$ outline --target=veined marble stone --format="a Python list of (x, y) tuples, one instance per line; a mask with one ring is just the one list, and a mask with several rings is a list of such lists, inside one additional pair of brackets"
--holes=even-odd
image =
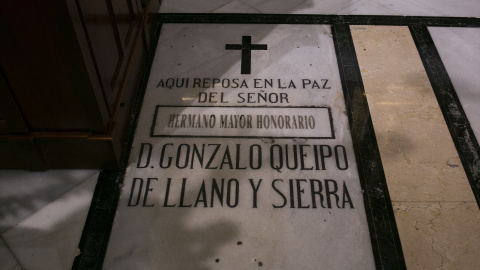
[[(480, 248), (480, 214), (478, 206), (436, 98), (408, 27), (404, 26), (352, 26), (351, 29), (380, 152), (405, 258), (407, 269), (476, 269), (480, 262), (479, 252)], [(475, 79), (462, 81), (461, 78), (468, 77), (468, 66), (473, 64), (460, 65), (462, 61), (452, 61), (455, 57), (466, 61), (476, 62), (473, 56), (467, 59), (460, 49), (448, 55), (441, 55), (443, 60), (449, 60), (447, 67), (460, 70), (449, 74), (458, 83), (455, 87), (460, 97), (469, 97), (469, 106), (475, 103), (474, 95), (465, 95), (469, 92), (474, 93)], [(447, 39), (437, 41), (436, 45), (447, 45)], [(450, 43), (459, 45), (456, 39), (450, 39)], [(474, 113), (474, 106), (470, 106), (468, 112)], [(468, 39), (461, 40), (468, 46)], [(450, 48), (463, 48), (460, 46), (454, 46)]]
[(363, 200), (351, 139), (330, 25), (213, 25), (165, 24), (162, 28), (137, 128), (127, 172), (104, 263), (104, 269), (247, 269), (261, 267), (273, 269), (374, 269), (374, 263)]
[(459, 0), (455, 1), (447, 0), (406, 0), (402, 1), (392, 0), (339, 0), (335, 1), (321, 0), (292, 0), (279, 2), (275, 0), (207, 0), (163, 0), (159, 13), (254, 13), (277, 14), (326, 14), (349, 15), (396, 15), (419, 16), (439, 16), (462, 17), (480, 17), (480, 3), (476, 0)]
[(480, 103), (480, 77), (475, 75), (480, 73), (480, 28), (457, 28), (429, 27), (429, 31), (440, 55), (457, 94), (460, 100), (477, 140), (480, 141), (480, 111), (479, 113)]

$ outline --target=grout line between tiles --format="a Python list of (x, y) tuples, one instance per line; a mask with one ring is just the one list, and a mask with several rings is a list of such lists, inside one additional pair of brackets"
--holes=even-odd
[(234, 1), (230, 1), (230, 2), (224, 4), (208, 12), (209, 13), (213, 13), (217, 10), (222, 8), (232, 3)]
[(22, 270), (26, 270), (26, 268), (24, 268), (17, 256), (16, 256), (14, 252), (11, 248), (8, 243), (3, 237), (3, 235), (0, 235), (0, 238), (1, 240), (7, 248), (10, 253), (15, 260), (17, 264)]
[(88, 180), (95, 176), (95, 175), (100, 173), (100, 171), (99, 171), (94, 174), (89, 176), (85, 179), (81, 181), (80, 181), (74, 186), (73, 186), (64, 192), (60, 194), (53, 200), (51, 200), (40, 208), (21, 219), (11, 226), (4, 230), (1, 234), (2, 239), (4, 234), (13, 229), (19, 224), (24, 221), (30, 218), (34, 215), (36, 214), (43, 209), (47, 207), (53, 203), (67, 195), (70, 192), (76, 188), (83, 184)]
[(265, 13), (256, 8), (251, 5), (250, 5), (246, 3), (242, 0), (239, 1), (241, 2), (245, 5), (257, 11), (262, 14), (263, 14)]

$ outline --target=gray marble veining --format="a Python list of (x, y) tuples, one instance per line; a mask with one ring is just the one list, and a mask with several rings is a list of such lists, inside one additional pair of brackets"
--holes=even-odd
[(212, 13), (216, 12), (231, 13), (246, 13), (295, 14), (327, 14), (350, 15), (398, 15), (421, 16), (443, 16), (466, 17), (480, 17), (480, 2), (476, 0), (460, 0), (456, 1), (444, 0), (406, 0), (402, 1), (394, 0), (340, 0), (336, 1), (320, 0), (291, 0), (287, 1), (263, 0), (235, 0), (237, 1), (225, 0), (202, 1), (194, 0), (164, 0), (160, 9), (161, 13)]
[(429, 31), (440, 55), (450, 78), (473, 130), (478, 142), (480, 139), (480, 76), (477, 74), (480, 74), (480, 28), (449, 28), (429, 27)]
[(2, 233), (48, 204), (57, 199), (61, 196), (99, 171), (95, 170), (51, 170), (40, 172), (34, 172), (18, 170), (0, 170), (0, 233)]
[[(81, 183), (61, 196), (17, 224), (2, 234), (2, 238), (9, 247), (8, 250), (0, 246), (0, 257), (3, 269), (3, 262), (9, 257), (7, 253), (9, 251), (12, 258), (8, 259), (13, 263), (15, 259), (17, 263), (14, 269), (71, 269), (75, 257), (78, 251), (78, 245), (90, 206), (97, 181), (98, 174), (94, 174), (87, 178), (83, 178)], [(69, 179), (63, 179), (64, 182)]]

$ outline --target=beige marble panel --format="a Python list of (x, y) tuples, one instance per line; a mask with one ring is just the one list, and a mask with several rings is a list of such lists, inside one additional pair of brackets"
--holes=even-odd
[(385, 170), (389, 190), (393, 201), (474, 201), (474, 197), (441, 112), (409, 31), (407, 27), (367, 26), (353, 26), (352, 31), (354, 41), (380, 151)]
[(477, 269), (480, 264), (480, 217), (476, 202), (397, 202), (393, 204), (394, 209), (403, 249), (408, 269)]
[(408, 269), (477, 269), (480, 262), (480, 212), (444, 120), (410, 33), (407, 27), (367, 26), (351, 26), (352, 34), (383, 164), (404, 254)]

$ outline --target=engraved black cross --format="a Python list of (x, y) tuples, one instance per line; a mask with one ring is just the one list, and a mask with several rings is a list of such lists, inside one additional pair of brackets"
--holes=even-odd
[(251, 74), (251, 50), (267, 50), (267, 45), (265, 44), (251, 44), (251, 36), (242, 36), (242, 44), (226, 44), (225, 50), (242, 50), (241, 72), (241, 74)]

